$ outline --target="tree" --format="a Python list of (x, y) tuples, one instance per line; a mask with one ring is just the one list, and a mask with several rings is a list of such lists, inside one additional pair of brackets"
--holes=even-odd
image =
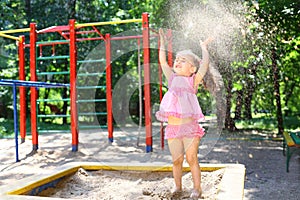
[[(300, 112), (299, 99), (300, 92), (299, 63), (300, 58), (299, 13), (299, 0), (253, 1), (206, 1), (202, 0), (182, 1), (177, 0), (157, 1), (152, 0), (140, 1), (103, 1), (93, 0), (88, 2), (83, 0), (70, 0), (22, 1), (0, 1), (0, 24), (1, 30), (27, 28), (30, 22), (36, 22), (39, 30), (55, 25), (67, 25), (70, 18), (75, 18), (78, 23), (119, 20), (133, 18), (140, 18), (141, 14), (146, 11), (150, 13), (150, 19), (152, 28), (162, 27), (171, 29), (178, 33), (184, 33), (178, 36), (183, 44), (190, 47), (200, 54), (196, 41), (209, 35), (217, 36), (214, 46), (211, 46), (211, 57), (215, 68), (222, 75), (223, 87), (226, 92), (220, 99), (227, 99), (218, 103), (221, 105), (226, 103), (226, 129), (235, 130), (235, 120), (251, 119), (253, 110), (266, 110), (277, 117), (278, 127), (278, 132), (282, 133), (284, 125), (283, 120), (283, 115), (294, 115)], [(11, 40), (0, 38), (0, 74), (1, 78), (17, 79), (17, 47)], [(116, 83), (119, 78), (130, 69), (135, 67), (138, 58), (133, 54), (116, 59), (113, 63), (115, 69), (113, 83)], [(98, 27), (101, 32), (114, 35), (128, 30), (132, 28), (128, 23), (123, 25)], [(199, 96), (200, 101), (209, 101), (207, 96), (213, 95), (213, 89), (217, 80), (206, 78), (209, 92)], [(79, 59), (84, 59), (90, 51), (96, 44), (91, 42), (83, 46), (78, 46), (80, 52)], [(55, 71), (66, 70), (68, 66), (67, 62), (47, 63), (48, 68)], [(8, 88), (1, 87), (1, 101), (9, 102), (13, 96)], [(58, 36), (53, 34), (38, 35), (40, 40), (52, 40)], [(64, 98), (68, 95), (66, 90), (57, 90)], [(69, 49), (59, 48), (56, 53), (65, 53)], [(209, 103), (204, 103), (204, 110), (209, 110)], [(67, 77), (59, 77), (52, 80), (57, 82)], [(183, 47), (174, 45), (175, 50)], [(63, 107), (65, 113), (67, 108), (66, 103)], [(152, 98), (156, 98), (154, 93)]]
[[(299, 20), (300, 18), (298, 13), (299, 11), (299, 5), (300, 5), (298, 1), (289, 0), (289, 1), (278, 0), (276, 1), (262, 1), (256, 5), (257, 19), (261, 21), (260, 28), (261, 34), (265, 42), (264, 41), (265, 46), (264, 51), (269, 58), (270, 58), (269, 63), (271, 63), (272, 69), (271, 73), (272, 73), (274, 88), (273, 92), (275, 101), (277, 121), (278, 125), (278, 134), (282, 134), (284, 130), (282, 107), (282, 95), (285, 96), (281, 91), (280, 85), (284, 82), (284, 78), (282, 75), (285, 70), (283, 64), (285, 60), (281, 59), (286, 57), (285, 55), (289, 53), (286, 48), (286, 44), (298, 40), (299, 36)], [(298, 52), (298, 59), (299, 57), (299, 50), (293, 48), (289, 48), (294, 52)], [(288, 80), (292, 82), (295, 80)]]

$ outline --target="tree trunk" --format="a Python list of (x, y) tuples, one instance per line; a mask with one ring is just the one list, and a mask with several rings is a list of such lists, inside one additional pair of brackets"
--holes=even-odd
[[(248, 78), (247, 80), (246, 91), (246, 95), (244, 96), (245, 110), (245, 114), (244, 112), (245, 118), (246, 119), (252, 119), (252, 101), (254, 90), (255, 92), (256, 83), (253, 78)], [(257, 68), (257, 64), (254, 64), (250, 69), (249, 71), (252, 76), (257, 77), (257, 72), (256, 74)]]
[[(287, 83), (285, 83), (287, 86), (283, 92), (284, 95), (285, 93), (285, 106), (287, 109), (290, 100), (292, 96), (292, 95), (294, 92), (295, 87), (297, 87), (296, 82), (292, 82), (292, 84), (290, 85)], [(284, 110), (284, 115), (286, 116), (290, 116), (292, 112), (290, 111), (292, 110), (286, 109), (288, 110)]]
[(234, 119), (238, 120), (242, 119), (242, 114), (243, 98), (243, 90), (239, 90), (237, 91), (236, 104), (235, 115)]
[(228, 78), (228, 81), (226, 89), (227, 90), (226, 97), (226, 111), (225, 124), (225, 128), (230, 131), (234, 131), (238, 129), (236, 128), (234, 120), (231, 117), (231, 107), (232, 91), (233, 86), (232, 81), (232, 79), (230, 78)]
[(245, 119), (249, 119), (248, 120), (252, 119), (252, 114), (251, 103), (253, 95), (253, 89), (251, 88), (246, 91), (248, 91), (244, 98), (244, 105), (245, 111), (244, 115)]
[(70, 19), (75, 19), (76, 11), (75, 6), (76, 8), (76, 0), (69, 0), (68, 2), (68, 6), (69, 10), (68, 8), (69, 14), (68, 12), (69, 18)]
[(283, 134), (284, 130), (283, 123), (283, 118), (281, 104), (280, 92), (279, 77), (279, 70), (276, 62), (277, 58), (276, 52), (274, 48), (272, 51), (272, 62), (274, 87), (274, 92), (277, 109), (277, 117), (278, 129), (278, 133), (279, 135)]
[(251, 108), (252, 103), (251, 103), (253, 95), (255, 88), (254, 90), (255, 85), (252, 79), (251, 79), (247, 81), (247, 84), (245, 90), (246, 91), (246, 95), (244, 95), (244, 106), (245, 110), (244, 115), (245, 119), (249, 119), (248, 120), (252, 119), (252, 106)]
[(30, 23), (31, 21), (31, 3), (30, 2), (32, 1), (28, 0), (25, 0), (25, 10), (28, 22)]

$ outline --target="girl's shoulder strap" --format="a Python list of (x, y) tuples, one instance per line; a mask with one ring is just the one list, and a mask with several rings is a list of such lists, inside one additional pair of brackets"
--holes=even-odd
[(190, 78), (189, 76), (189, 83), (192, 89), (193, 88), (195, 92), (196, 94), (199, 86), (199, 84), (195, 85), (195, 76), (197, 75), (193, 74)]
[(191, 86), (193, 86), (195, 81), (195, 74), (191, 75), (193, 76), (188, 77), (189, 82)]
[(175, 76), (175, 73), (172, 71), (171, 75), (168, 81), (168, 86), (170, 87)]

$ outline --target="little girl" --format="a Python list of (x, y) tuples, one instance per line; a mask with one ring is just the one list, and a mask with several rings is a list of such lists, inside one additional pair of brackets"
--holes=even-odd
[(202, 112), (198, 101), (196, 95), (198, 87), (207, 71), (209, 64), (209, 54), (206, 46), (213, 40), (210, 38), (200, 44), (202, 51), (202, 60), (190, 50), (181, 51), (177, 53), (173, 68), (170, 68), (166, 60), (166, 54), (164, 49), (165, 41), (165, 37), (162, 29), (159, 30), (161, 43), (159, 54), (160, 63), (164, 74), (168, 81), (168, 90), (161, 102), (159, 111), (156, 114), (156, 118), (160, 121), (169, 123), (165, 129), (165, 137), (168, 141), (168, 145), (172, 156), (173, 164), (173, 175), (175, 183), (175, 187), (172, 193), (177, 194), (182, 191), (182, 166), (184, 159), (184, 154), (186, 154), (186, 158), (191, 170), (193, 181), (193, 189), (190, 198), (197, 198), (201, 197), (201, 173), (198, 158), (198, 147), (201, 139), (205, 133), (203, 128), (198, 123), (199, 120), (204, 120), (204, 116)]

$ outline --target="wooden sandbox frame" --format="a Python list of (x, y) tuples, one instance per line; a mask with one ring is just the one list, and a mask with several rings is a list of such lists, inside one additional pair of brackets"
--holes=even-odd
[[(45, 197), (32, 196), (50, 187), (53, 187), (62, 179), (75, 173), (80, 167), (88, 171), (103, 170), (143, 171), (164, 172), (168, 172), (172, 171), (172, 166), (168, 165), (162, 165), (162, 163), (152, 163), (130, 164), (124, 165), (124, 163), (114, 163), (104, 164), (100, 162), (73, 162), (61, 166), (55, 169), (45, 173), (32, 176), (16, 181), (11, 184), (0, 187), (0, 199), (5, 200), (45, 200)], [(201, 171), (206, 172), (210, 172), (221, 169), (225, 169), (219, 188), (216, 199), (234, 199), (236, 200), (245, 198), (244, 197), (245, 166), (241, 164), (201, 164)], [(51, 200), (61, 200), (65, 198), (58, 198), (46, 197)], [(184, 166), (183, 171), (189, 171), (189, 166)]]

